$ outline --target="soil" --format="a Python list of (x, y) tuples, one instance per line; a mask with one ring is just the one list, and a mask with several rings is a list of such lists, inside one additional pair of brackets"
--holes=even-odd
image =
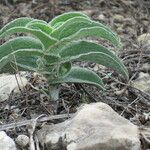
[[(12, 92), (8, 100), (0, 103), (0, 123), (4, 124), (8, 124), (37, 117), (42, 114), (49, 115), (67, 114), (76, 112), (76, 108), (84, 103), (99, 102), (99, 101), (104, 102), (111, 106), (115, 111), (141, 128), (150, 128), (150, 115), (148, 120), (145, 115), (150, 113), (150, 93), (143, 92), (139, 89), (132, 87), (130, 83), (137, 79), (141, 71), (150, 75), (150, 70), (143, 67), (147, 62), (150, 66), (150, 49), (138, 43), (137, 39), (139, 35), (150, 32), (150, 1), (148, 0), (108, 0), (36, 0), (35, 2), (30, 0), (20, 0), (14, 1), (0, 0), (0, 28), (13, 19), (24, 16), (42, 19), (48, 22), (54, 17), (64, 12), (73, 11), (81, 11), (85, 13), (95, 20), (99, 21), (111, 27), (113, 31), (116, 31), (120, 37), (123, 44), (123, 50), (116, 53), (121, 58), (128, 69), (130, 77), (130, 81), (126, 81), (120, 76), (111, 70), (96, 64), (83, 62), (75, 62), (75, 65), (85, 66), (95, 71), (102, 77), (107, 91), (103, 92), (93, 86), (76, 84), (63, 84), (61, 87), (60, 99), (56, 102), (52, 102), (44, 93), (40, 92), (48, 87), (46, 80), (39, 75), (35, 75), (35, 73), (26, 73), (26, 76), (31, 84), (25, 87), (25, 90), (21, 91), (21, 94), (15, 94)], [(29, 135), (27, 126), (21, 126), (16, 128), (6, 129), (7, 134), (14, 139), (20, 134), (24, 134)], [(150, 148), (146, 145), (142, 136), (141, 135), (142, 149), (146, 149)], [(46, 124), (59, 122), (65, 119), (51, 121), (45, 122)], [(41, 89), (40, 91), (32, 87), (34, 87)], [(148, 137), (146, 138), (150, 138), (150, 132)], [(119, 19), (115, 18), (119, 16)], [(38, 127), (40, 128), (41, 124)]]

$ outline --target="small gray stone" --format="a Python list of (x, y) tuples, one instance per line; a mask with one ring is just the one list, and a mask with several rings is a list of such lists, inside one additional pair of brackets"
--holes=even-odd
[(124, 16), (117, 14), (113, 16), (114, 22), (119, 22), (120, 23), (124, 21)]
[(106, 17), (102, 14), (101, 13), (98, 17), (98, 20), (103, 21), (107, 20), (106, 19)]
[(95, 11), (97, 10), (92, 9), (92, 11), (90, 8), (89, 10), (79, 11), (82, 13), (90, 17), (97, 12)]
[(123, 31), (124, 31), (122, 27), (118, 27), (117, 29), (117, 33), (120, 33), (118, 34), (123, 33)]
[(25, 135), (19, 135), (16, 139), (16, 143), (21, 147), (23, 148), (27, 146), (28, 146), (29, 142), (29, 137)]

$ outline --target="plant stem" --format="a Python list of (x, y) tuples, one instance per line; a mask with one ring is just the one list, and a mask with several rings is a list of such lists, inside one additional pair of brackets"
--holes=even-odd
[(58, 85), (53, 85), (55, 86), (51, 85), (49, 87), (49, 94), (52, 101), (57, 101), (59, 99), (59, 95), (60, 89)]

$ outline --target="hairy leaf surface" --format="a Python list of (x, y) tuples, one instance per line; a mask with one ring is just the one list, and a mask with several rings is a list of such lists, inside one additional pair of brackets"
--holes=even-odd
[(79, 17), (90, 18), (82, 13), (78, 12), (71, 12), (69, 13), (65, 13), (56, 17), (49, 22), (49, 23), (52, 27), (61, 22), (61, 23), (66, 21), (72, 18), (77, 17)]
[(44, 33), (43, 31), (32, 29), (24, 27), (16, 27), (12, 28), (8, 30), (7, 30), (0, 35), (0, 38), (2, 38), (9, 35), (16, 33), (27, 33), (31, 34), (40, 40), (43, 44), (46, 50), (49, 46), (50, 46), (57, 42), (57, 40)]
[(41, 49), (42, 51), (42, 43), (38, 40), (34, 38), (30, 37), (18, 37), (13, 39), (12, 39), (0, 46), (0, 59), (2, 59), (2, 57), (6, 56), (15, 51), (22, 49)]
[(49, 26), (46, 24), (34, 22), (35, 23), (31, 23), (26, 26), (27, 27), (34, 29), (39, 29), (44, 32), (48, 34), (49, 35), (52, 31), (53, 29)]
[(9, 54), (10, 55), (7, 55), (1, 59), (0, 60), (0, 73), (5, 72), (7, 72), (9, 69), (9, 72), (13, 72), (13, 73), (17, 71), (36, 71), (37, 66), (36, 61), (39, 57), (43, 56), (43, 52), (42, 54), (41, 50), (25, 49), (21, 49), (23, 50), (18, 50)]
[(54, 84), (69, 83), (82, 83), (91, 84), (96, 86), (102, 89), (104, 89), (104, 87), (103, 83), (101, 79), (97, 74), (90, 70), (84, 68), (76, 67), (72, 67), (70, 71), (63, 77), (57, 78), (55, 80), (51, 81), (49, 81), (50, 84)]
[(79, 39), (88, 37), (92, 37), (96, 38), (101, 39), (101, 38), (107, 40), (113, 44), (115, 46), (120, 47), (121, 45), (120, 41), (116, 35), (115, 37), (113, 33), (108, 30), (104, 29), (106, 28), (100, 27), (88, 27), (90, 28), (85, 28), (80, 30), (71, 36), (63, 40), (66, 41), (79, 40)]
[(7, 30), (8, 30), (15, 27), (24, 27), (30, 22), (34, 20), (33, 18), (23, 17), (16, 19), (12, 21), (7, 24), (0, 30), (0, 34), (1, 34)]
[(114, 55), (111, 51), (106, 48), (94, 43), (85, 41), (80, 41), (82, 42), (76, 42), (76, 43), (69, 46), (61, 50), (60, 55), (65, 60), (66, 58), (66, 61), (78, 59), (86, 61), (88, 61), (104, 65), (104, 66), (109, 67), (115, 70), (119, 73), (120, 73), (128, 78), (128, 74), (127, 70), (123, 64), (118, 57)]
[(85, 28), (94, 27), (101, 27), (107, 30), (113, 34), (115, 36), (117, 37), (115, 38), (118, 38), (115, 33), (112, 32), (112, 30), (102, 24), (91, 20), (86, 18), (80, 17), (76, 17), (72, 18), (68, 20), (63, 24), (60, 26), (55, 30), (51, 33), (51, 37), (52, 36), (60, 40), (67, 37), (72, 35), (79, 31), (80, 30)]
[(62, 49), (62, 48), (67, 46), (65, 45), (68, 45), (72, 43), (73, 44), (77, 41), (85, 39), (87, 37), (92, 37), (96, 38), (101, 39), (101, 38), (106, 40), (113, 44), (115, 46), (119, 48), (119, 50), (122, 46), (122, 43), (121, 45), (120, 40), (109, 31), (101, 27), (91, 27), (89, 28), (85, 28), (80, 30), (71, 36), (63, 39), (64, 40), (62, 40), (58, 42), (53, 46), (49, 49), (47, 50), (55, 54), (59, 54), (59, 53)]

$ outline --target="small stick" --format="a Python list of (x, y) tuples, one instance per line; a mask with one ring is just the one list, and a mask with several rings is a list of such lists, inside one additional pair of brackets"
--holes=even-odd
[(40, 150), (39, 141), (37, 136), (36, 133), (34, 137), (35, 141), (36, 150)]
[[(31, 124), (36, 118), (35, 119), (27, 120), (14, 123), (2, 125), (0, 127), (0, 131), (11, 129), (13, 128), (25, 126)], [(38, 120), (38, 123), (40, 123), (52, 120), (64, 119), (70, 117), (70, 118), (74, 116), (74, 115), (72, 112), (71, 114), (67, 115), (69, 114), (56, 115), (43, 117)]]
[[(43, 117), (43, 115), (38, 116), (36, 119), (34, 119), (33, 123), (32, 121), (30, 125), (29, 123), (28, 130), (30, 136), (29, 147), (30, 150), (36, 150), (34, 140), (34, 134), (36, 127), (38, 119), (41, 119), (39, 118)], [(44, 116), (45, 116), (45, 115), (44, 114)]]
[(133, 104), (139, 101), (140, 100), (138, 96), (136, 99), (129, 104), (128, 105), (122, 112), (120, 115), (122, 116), (127, 109)]

